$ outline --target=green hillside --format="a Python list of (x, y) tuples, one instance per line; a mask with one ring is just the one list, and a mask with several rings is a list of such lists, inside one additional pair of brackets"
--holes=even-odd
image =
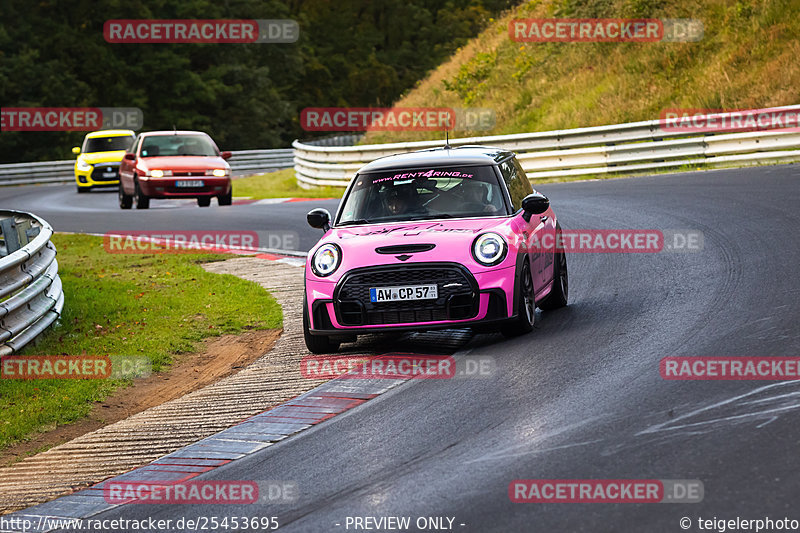
[[(496, 125), (491, 131), (456, 132), (456, 136), (503, 134), (611, 124), (658, 118), (663, 109), (678, 108), (740, 109), (800, 103), (800, 0), (694, 1), (660, 0), (544, 0), (525, 3), (505, 14), (397, 101), (396, 106), (431, 106), (491, 108), (496, 112)], [(515, 43), (507, 34), (510, 19), (550, 17), (583, 18), (691, 18), (703, 21), (704, 37), (699, 42), (615, 43)], [(364, 142), (386, 142), (440, 138), (440, 132), (370, 132)]]

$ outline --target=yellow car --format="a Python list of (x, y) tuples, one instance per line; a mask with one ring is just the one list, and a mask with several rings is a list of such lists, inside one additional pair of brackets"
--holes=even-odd
[(102, 130), (89, 133), (85, 136), (82, 147), (73, 147), (72, 152), (78, 155), (74, 170), (78, 194), (89, 191), (93, 187), (117, 186), (119, 182), (119, 165), (127, 149), (132, 143), (135, 137), (134, 131), (129, 130)]

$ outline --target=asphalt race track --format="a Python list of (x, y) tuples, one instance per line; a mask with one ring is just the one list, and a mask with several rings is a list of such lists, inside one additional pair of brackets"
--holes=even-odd
[[(73, 184), (32, 186), (0, 187), (0, 207), (31, 212), (45, 219), (57, 231), (101, 234), (128, 231), (162, 232), (179, 231), (259, 231), (259, 243), (265, 248), (277, 248), (269, 244), (285, 243), (290, 247), (283, 249), (306, 251), (314, 245), (322, 233), (306, 224), (305, 214), (314, 207), (321, 206), (335, 212), (339, 200), (316, 200), (270, 204), (248, 204), (219, 207), (215, 198), (209, 208), (199, 208), (194, 200), (152, 200), (148, 210), (123, 210), (119, 208), (116, 189), (99, 189), (78, 195)], [(289, 238), (285, 242), (283, 237), (288, 234)]]
[[(313, 532), (345, 531), (345, 518), (369, 516), (454, 517), (454, 531), (682, 531), (678, 520), (688, 516), (697, 532), (697, 518), (800, 518), (796, 501), (800, 493), (800, 384), (789, 381), (665, 381), (659, 374), (659, 360), (666, 356), (800, 356), (800, 291), (797, 278), (800, 249), (800, 165), (791, 165), (540, 186), (550, 198), (565, 229), (605, 228), (686, 229), (703, 231), (704, 250), (693, 253), (621, 254), (570, 254), (570, 299), (568, 308), (541, 314), (534, 333), (508, 341), (495, 334), (474, 337), (468, 355), (493, 355), (497, 361), (496, 374), (484, 378), (411, 381), (374, 400), (289, 439), (195, 479), (296, 481), (301, 495), (297, 503), (272, 506), (126, 505), (92, 518), (166, 518), (208, 516), (278, 516), (282, 531)], [(128, 229), (252, 229), (299, 231), (304, 250), (313, 244), (315, 233), (305, 229), (305, 212), (317, 203), (198, 208), (192, 207), (119, 213), (113, 195), (76, 195), (70, 187), (0, 189), (0, 206), (34, 211), (60, 230), (101, 232)], [(690, 479), (704, 482), (704, 501), (696, 504), (514, 504), (508, 497), (509, 482), (516, 479)]]

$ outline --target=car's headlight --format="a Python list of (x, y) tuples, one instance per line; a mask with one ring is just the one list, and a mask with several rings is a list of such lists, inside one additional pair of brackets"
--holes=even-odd
[(93, 170), (93, 166), (87, 163), (83, 160), (81, 159), (77, 159), (77, 169), (80, 171), (85, 172)]
[(337, 269), (341, 262), (341, 249), (335, 244), (325, 244), (318, 248), (313, 257), (311, 262), (312, 270), (317, 276), (324, 277), (331, 275)]
[(210, 169), (206, 171), (206, 175), (210, 176), (219, 177), (224, 177), (228, 175), (228, 171), (225, 169), (214, 169), (212, 170)]
[(155, 178), (160, 178), (166, 176), (172, 176), (173, 172), (170, 170), (161, 170), (155, 169), (157, 170), (149, 170), (146, 174), (147, 176)]
[(508, 248), (507, 244), (503, 237), (496, 233), (489, 232), (478, 236), (474, 241), (472, 247), (473, 256), (477, 262), (485, 266), (493, 266), (500, 263), (505, 259)]

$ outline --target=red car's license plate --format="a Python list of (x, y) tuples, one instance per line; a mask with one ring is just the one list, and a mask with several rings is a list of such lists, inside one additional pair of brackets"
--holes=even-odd
[(175, 185), (177, 187), (185, 187), (187, 188), (200, 187), (204, 186), (204, 180), (176, 180)]

